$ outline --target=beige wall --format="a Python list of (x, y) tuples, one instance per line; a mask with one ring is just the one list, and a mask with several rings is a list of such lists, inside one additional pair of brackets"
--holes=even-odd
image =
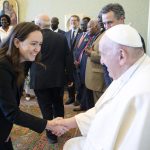
[(34, 17), (40, 13), (45, 13), (49, 14), (50, 17), (55, 16), (57, 16), (60, 20), (60, 28), (65, 29), (65, 15), (72, 14), (79, 14), (82, 16), (86, 15), (91, 17), (92, 18), (97, 18), (98, 13), (101, 8), (106, 4), (113, 2), (117, 2), (123, 5), (124, 8), (126, 13), (126, 23), (131, 23), (133, 27), (135, 27), (144, 38), (146, 43), (147, 39), (148, 25), (148, 21), (149, 0), (16, 0), (18, 1), (19, 9), (19, 20), (22, 21), (29, 21), (34, 20)]

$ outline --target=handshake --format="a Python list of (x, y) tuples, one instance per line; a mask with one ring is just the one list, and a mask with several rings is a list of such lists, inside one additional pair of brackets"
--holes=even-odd
[(60, 118), (62, 117), (58, 117), (52, 120), (47, 121), (46, 129), (51, 131), (51, 132), (57, 136), (61, 136), (62, 135), (68, 131), (72, 128), (76, 128), (77, 126), (76, 122), (74, 117), (66, 119)]

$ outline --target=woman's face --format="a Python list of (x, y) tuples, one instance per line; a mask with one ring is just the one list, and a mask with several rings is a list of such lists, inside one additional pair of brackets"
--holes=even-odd
[(9, 25), (9, 24), (6, 17), (2, 17), (0, 21), (1, 21), (1, 24), (3, 28), (10, 26)]
[(19, 41), (17, 38), (16, 41), (17, 44), (15, 44), (18, 49), (19, 47), (20, 57), (20, 62), (29, 61), (34, 61), (38, 53), (40, 52), (43, 39), (42, 33), (39, 31), (34, 31), (33, 33), (32, 31), (24, 41)]

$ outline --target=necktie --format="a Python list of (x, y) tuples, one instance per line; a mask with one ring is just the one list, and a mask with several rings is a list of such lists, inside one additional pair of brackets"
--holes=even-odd
[(79, 48), (85, 37), (85, 34), (84, 31), (78, 43), (77, 47)]
[(84, 51), (89, 45), (89, 43), (90, 45), (93, 37), (90, 37), (86, 45), (82, 50), (79, 56), (78, 61), (81, 62), (82, 56), (84, 52)]

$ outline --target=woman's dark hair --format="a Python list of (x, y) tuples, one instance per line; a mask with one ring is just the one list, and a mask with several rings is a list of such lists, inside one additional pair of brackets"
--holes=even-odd
[[(17, 77), (17, 81), (18, 85), (22, 84), (22, 83), (24, 79), (24, 74), (22, 66), (20, 62), (20, 54), (19, 49), (15, 46), (14, 41), (15, 37), (16, 38), (20, 41), (22, 41), (26, 40), (26, 39), (31, 32), (38, 31), (42, 32), (41, 31), (40, 27), (31, 22), (24, 22), (17, 24), (13, 29), (10, 34), (7, 40), (1, 45), (0, 50), (0, 62), (3, 59), (8, 58), (12, 64)], [(39, 62), (40, 58), (40, 53), (36, 56), (35, 61), (38, 62)]]
[(0, 26), (2, 26), (1, 23), (1, 18), (5, 17), (7, 20), (9, 26), (11, 24), (11, 20), (9, 16), (5, 14), (4, 14), (0, 16)]

